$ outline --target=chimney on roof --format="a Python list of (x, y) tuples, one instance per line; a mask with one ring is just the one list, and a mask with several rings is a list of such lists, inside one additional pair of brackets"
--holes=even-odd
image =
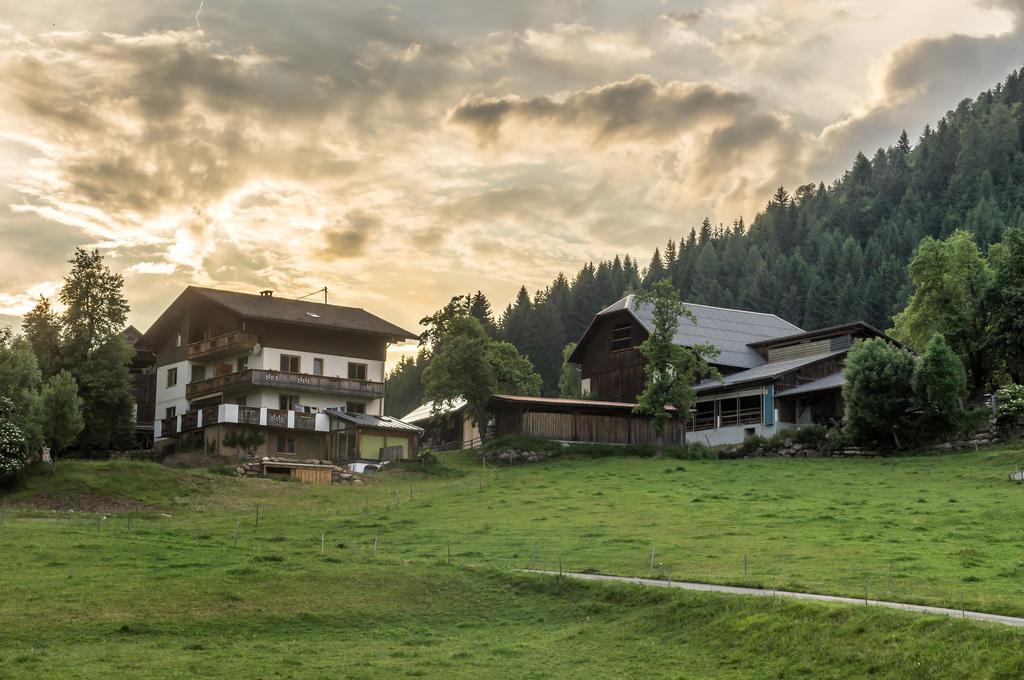
[(274, 290), (269, 290), (264, 290), (259, 293), (261, 297), (273, 297)]

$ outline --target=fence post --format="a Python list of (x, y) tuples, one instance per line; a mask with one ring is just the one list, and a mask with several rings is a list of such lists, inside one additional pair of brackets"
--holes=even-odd
[(101, 517), (98, 513), (96, 519), (96, 532), (98, 536), (100, 533), (101, 521)]
[(260, 506), (258, 503), (256, 506), (256, 515), (255, 526), (259, 528), (260, 516)]
[(240, 520), (236, 520), (236, 525), (233, 536), (232, 542), (233, 546), (237, 546), (238, 535), (239, 531)]
[(744, 556), (743, 560), (744, 574), (744, 578), (748, 578), (748, 557), (745, 553)]
[(887, 594), (891, 596), (893, 591), (892, 584), (893, 562), (890, 560), (888, 563), (887, 588)]
[(320, 554), (322, 558), (324, 556), (325, 546), (325, 542), (324, 531), (321, 531)]
[(865, 576), (864, 581), (864, 598), (865, 604), (867, 607), (868, 603), (868, 578), (869, 577)]
[(450, 545), (450, 541), (447, 545), (447, 562), (448, 566), (451, 566), (452, 562), (451, 543)]
[(378, 540), (378, 539), (375, 535), (374, 539), (372, 553), (375, 556), (377, 552)]
[(656, 551), (654, 547), (652, 547), (651, 555), (650, 559), (648, 577), (649, 578), (652, 576), (653, 572)]

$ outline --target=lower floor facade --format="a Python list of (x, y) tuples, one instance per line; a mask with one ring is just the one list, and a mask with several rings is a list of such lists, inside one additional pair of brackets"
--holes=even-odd
[[(262, 407), (218, 404), (159, 421), (155, 425), (157, 439), (165, 446), (188, 445), (210, 453), (227, 454), (231, 453), (248, 454), (254, 457), (290, 457), (338, 462), (357, 460), (413, 460), (418, 453), (417, 441), (422, 430), (388, 417), (346, 412), (340, 409), (330, 409), (317, 413), (307, 413)], [(258, 432), (263, 436), (246, 447), (236, 447), (232, 434)]]
[[(843, 413), (838, 389), (792, 396), (777, 396), (771, 383), (757, 387), (699, 397), (688, 418), (670, 420), (662, 434), (663, 444), (671, 445), (697, 441), (710, 446), (737, 445), (752, 436), (771, 437), (776, 434), (811, 424), (832, 424), (835, 415)], [(492, 401), (491, 408), (495, 415), (494, 435), (524, 435), (571, 443), (654, 444), (659, 437), (649, 417), (633, 413), (635, 403), (498, 395)]]

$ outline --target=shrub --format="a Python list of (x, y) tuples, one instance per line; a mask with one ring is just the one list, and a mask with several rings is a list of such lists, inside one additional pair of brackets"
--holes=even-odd
[(825, 446), (828, 451), (831, 452), (844, 448), (848, 443), (847, 438), (842, 430), (838, 428), (832, 428), (827, 431), (825, 438)]
[(17, 476), (27, 464), (29, 456), (29, 449), (28, 434), (15, 423), (15, 408), (13, 402), (5, 397), (0, 397), (0, 484)]
[(244, 453), (249, 456), (253, 456), (256, 448), (260, 447), (266, 440), (263, 431), (252, 429), (242, 429), (240, 430), (232, 430), (224, 434), (222, 441), (223, 445), (235, 449), (237, 454), (240, 456)]
[(907, 414), (913, 403), (912, 383), (915, 365), (913, 355), (879, 337), (855, 342), (847, 357), (844, 371), (845, 381), (842, 392), (845, 404), (844, 420), (847, 436), (859, 443), (888, 447), (902, 448), (901, 435), (905, 438), (909, 431), (910, 420)]
[(802, 426), (793, 433), (793, 440), (805, 446), (818, 447), (825, 443), (828, 432), (828, 428), (819, 424), (808, 425)]
[(950, 432), (954, 428), (957, 417), (962, 411), (962, 402), (966, 395), (967, 387), (966, 372), (961, 361), (947, 345), (942, 335), (936, 333), (929, 342), (915, 367), (913, 378), (913, 388), (918, 403), (922, 410), (922, 417), (918, 425), (920, 433), (926, 438), (934, 438)]
[(758, 449), (766, 449), (770, 448), (770, 440), (760, 435), (755, 434), (753, 435), (747, 436), (739, 446), (737, 450), (744, 455), (750, 454)]
[(1019, 385), (1011, 383), (1001, 388), (996, 392), (997, 408), (997, 416), (1001, 418), (1012, 418), (1024, 415), (1024, 385)]

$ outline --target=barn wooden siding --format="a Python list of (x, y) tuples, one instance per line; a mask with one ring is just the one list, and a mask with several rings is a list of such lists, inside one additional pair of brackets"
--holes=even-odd
[[(524, 435), (562, 441), (625, 444), (654, 444), (657, 437), (650, 419), (643, 416), (634, 415), (566, 413), (529, 411), (521, 414), (503, 414), (507, 419), (517, 418), (521, 420), (521, 427), (516, 430), (512, 430), (511, 423), (506, 423), (505, 430), (517, 431)], [(672, 420), (664, 429), (664, 442), (682, 442), (682, 424)]]
[[(643, 389), (645, 384), (644, 359), (636, 348), (647, 338), (647, 333), (628, 312), (622, 311), (597, 318), (590, 338), (585, 346), (581, 362), (581, 379), (590, 379), (590, 393), (593, 398), (615, 401), (633, 402)], [(620, 325), (629, 324), (631, 328), (631, 348), (612, 351), (611, 347), (613, 328)]]

